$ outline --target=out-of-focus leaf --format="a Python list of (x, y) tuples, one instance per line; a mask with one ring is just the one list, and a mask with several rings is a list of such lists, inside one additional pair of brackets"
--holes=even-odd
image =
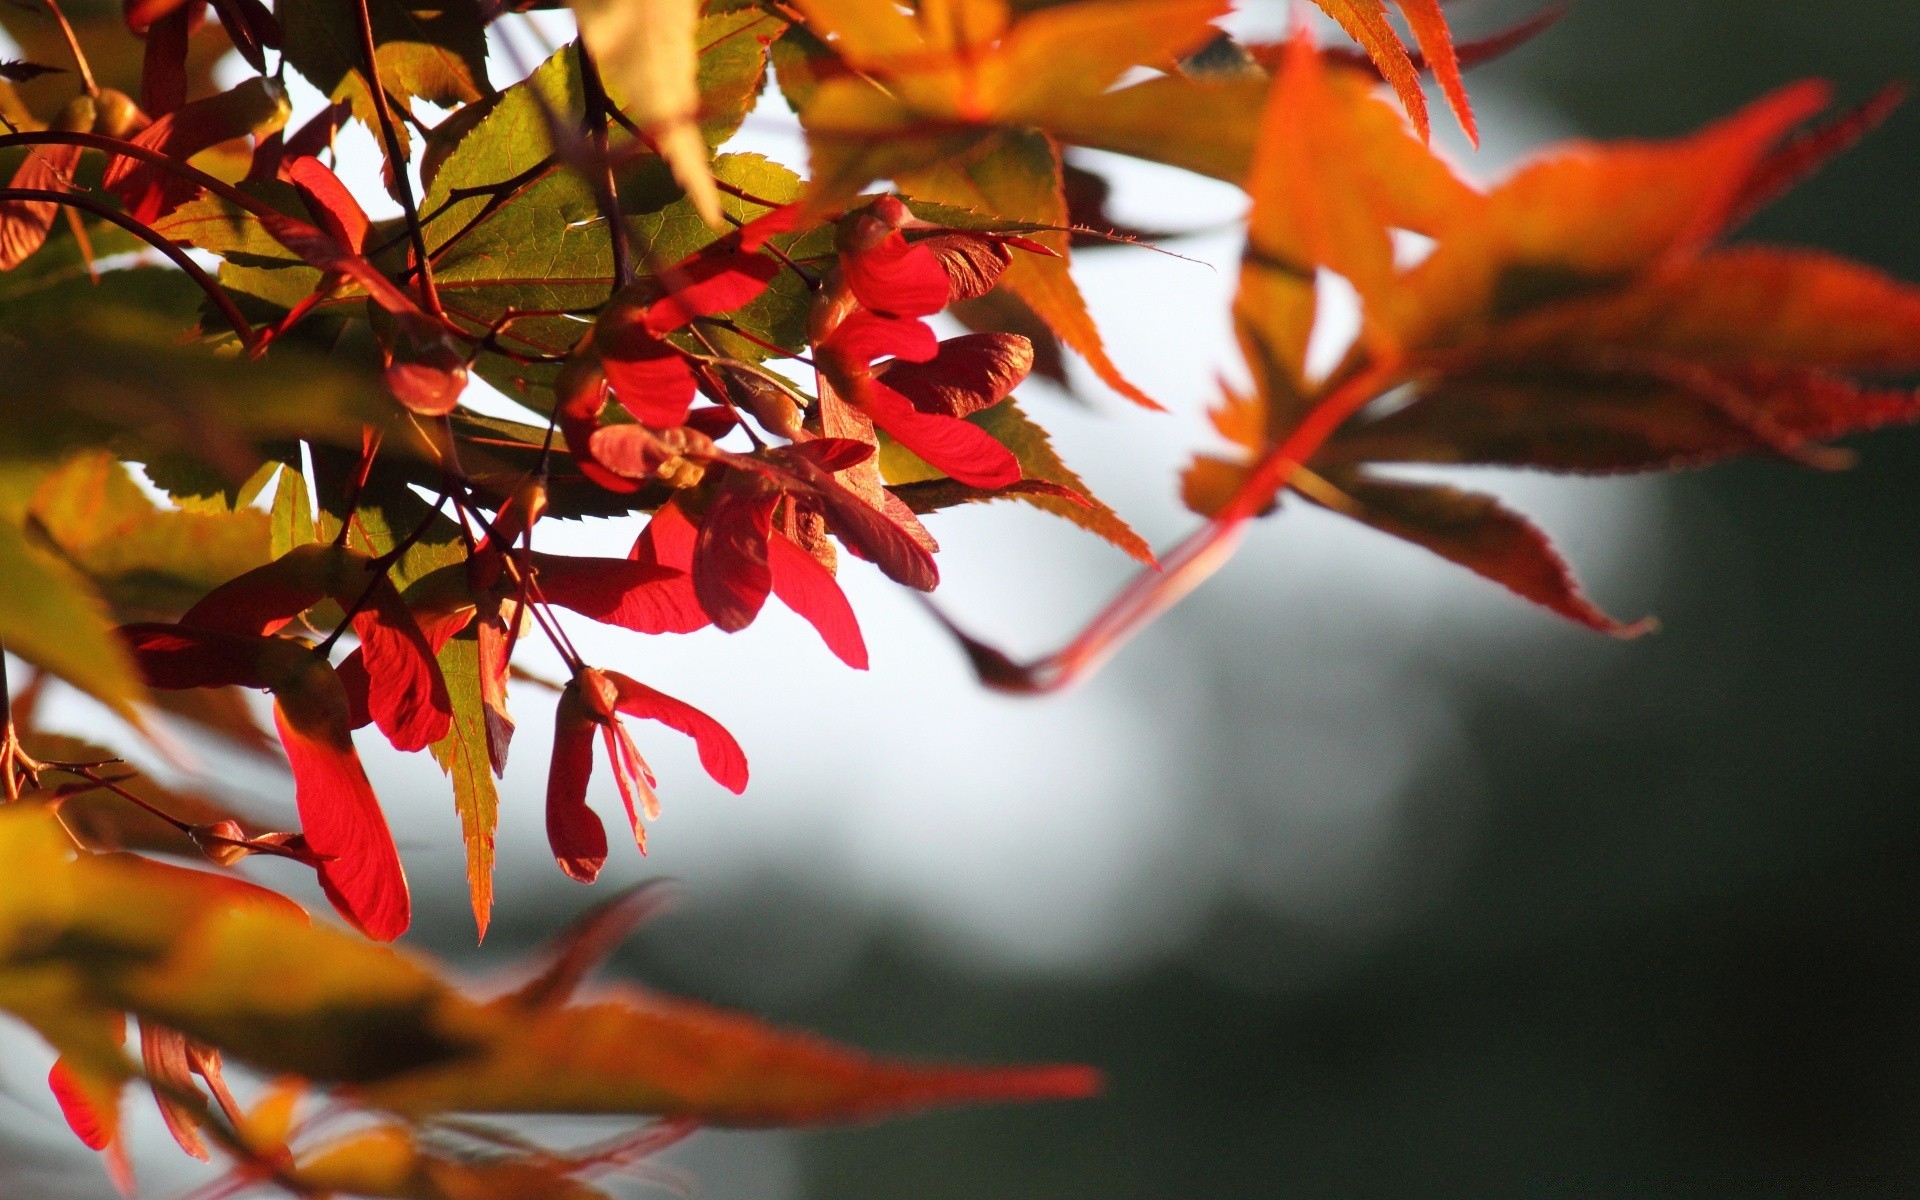
[[(872, 181), (923, 168), (968, 151), (995, 127), (1035, 127), (1072, 142), (1086, 128), (1099, 125), (1110, 88), (1134, 66), (1171, 71), (1178, 59), (1214, 37), (1212, 22), (1227, 10), (1214, 0), (1105, 0), (1054, 7), (1008, 22), (1005, 8), (983, 4), (956, 20), (949, 9), (923, 10), (918, 19), (877, 0), (801, 0), (813, 31), (831, 39), (831, 50), (817, 42), (796, 41), (790, 56), (800, 59), (807, 77), (788, 97), (797, 99), (808, 135), (812, 173), (809, 201), (821, 213), (840, 208)], [(1232, 132), (1216, 111), (1204, 121), (1177, 119), (1182, 138), (1195, 141), (1201, 130)], [(1141, 137), (1148, 147), (1174, 138)]]
[(113, 632), (104, 604), (75, 570), (48, 551), (33, 545), (26, 530), (8, 521), (0, 522), (0, 626), (0, 638), (7, 650), (94, 697), (124, 717), (134, 719), (133, 704), (145, 698), (145, 687)]
[[(230, 879), (123, 856), (73, 856), (41, 812), (25, 807), (0, 811), (0, 844), (11, 869), (0, 878), (0, 1006), (28, 1008), (26, 983), (50, 965), (74, 974), (97, 1004), (156, 1020), (255, 1068), (349, 1086), (348, 1094), (368, 1105), (414, 1116), (456, 1112), (560, 1112), (651, 1114), (740, 1126), (848, 1121), (959, 1103), (1086, 1096), (1098, 1085), (1093, 1072), (1075, 1067), (996, 1069), (911, 1065), (881, 1060), (700, 1004), (625, 989), (579, 1006), (530, 1006), (508, 998), (484, 1005), (459, 993), (420, 960), (309, 921), (282, 898)], [(64, 1027), (41, 1029), (64, 1043)]]
[(268, 522), (266, 514), (252, 509), (222, 513), (161, 511), (135, 484), (123, 463), (101, 450), (79, 456), (43, 478), (26, 513), (34, 528), (59, 548), (67, 563), (82, 572), (112, 607), (117, 621), (173, 620), (213, 587), (268, 560)]
[(709, 150), (698, 125), (700, 98), (695, 31), (699, 21), (699, 0), (570, 0), (584, 42), (598, 62), (610, 97), (627, 110), (668, 164), (696, 210), (709, 226), (723, 228), (718, 193), (710, 173)]
[(1601, 632), (1630, 638), (1645, 630), (1645, 625), (1625, 625), (1600, 610), (1583, 592), (1572, 571), (1540, 529), (1492, 498), (1440, 485), (1402, 483), (1353, 475), (1331, 480), (1316, 477), (1299, 488), (1311, 500), (1446, 558), (1561, 616)]
[(373, 380), (285, 350), (258, 362), (246, 362), (175, 344), (171, 333), (124, 311), (92, 314), (61, 337), (47, 336), (18, 346), (0, 340), (0, 372), (9, 382), (0, 392), (0, 461), (43, 461), (102, 446), (139, 462), (173, 452), (198, 458), (237, 482), (250, 477), (263, 461), (259, 444), (297, 437), (358, 447), (364, 426), (388, 429), (392, 452), (405, 455), (418, 439), (398, 424), (395, 409)]

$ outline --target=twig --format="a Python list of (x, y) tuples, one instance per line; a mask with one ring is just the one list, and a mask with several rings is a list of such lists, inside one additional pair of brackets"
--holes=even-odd
[(442, 312), (432, 273), (430, 260), (409, 174), (410, 162), (402, 153), (391, 107), (379, 73), (377, 54), (368, 0), (356, 0), (355, 12), (367, 73), (365, 82), (372, 98), (380, 126), (389, 166), (403, 210), (419, 273), (419, 281), (425, 307), (437, 317)]
[(608, 156), (608, 135), (609, 117), (615, 107), (606, 93), (597, 65), (582, 38), (575, 43), (581, 69), (583, 97), (589, 129), (589, 136), (597, 161), (592, 180), (597, 202), (608, 224), (613, 266), (613, 290), (616, 295), (634, 281), (635, 273), (627, 231), (620, 211), (612, 164)]
[(257, 339), (256, 331), (225, 290), (179, 247), (152, 229), (126, 214), (84, 195), (44, 189), (18, 188), (0, 188), (0, 201), (48, 202), (80, 209), (125, 229), (165, 255), (180, 268), (207, 294), (247, 347), (252, 348)]

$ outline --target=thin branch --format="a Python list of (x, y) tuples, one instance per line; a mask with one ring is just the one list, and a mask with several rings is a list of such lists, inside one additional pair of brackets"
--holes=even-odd
[(1377, 395), (1401, 367), (1390, 358), (1368, 365), (1335, 388), (1276, 446), (1255, 464), (1240, 487), (1219, 514), (1185, 539), (1156, 566), (1141, 573), (1061, 650), (1026, 664), (1016, 663), (1005, 653), (966, 634), (928, 599), (922, 601), (937, 619), (961, 642), (982, 682), (991, 689), (1016, 694), (1043, 694), (1063, 690), (1093, 673), (1139, 631), (1194, 590), (1232, 557), (1253, 518), (1261, 514), (1332, 435)]
[(431, 264), (409, 174), (410, 161), (402, 152), (389, 98), (381, 80), (368, 0), (356, 0), (355, 11), (362, 52), (366, 62), (366, 85), (371, 95), (379, 122), (389, 167), (403, 210), (418, 269), (422, 296), (427, 310), (437, 316), (442, 312), (432, 274)]
[(616, 294), (634, 282), (635, 275), (628, 235), (620, 210), (612, 163), (608, 156), (608, 135), (609, 117), (615, 107), (605, 91), (600, 72), (582, 37), (575, 43), (581, 69), (583, 98), (589, 127), (589, 135), (597, 161), (592, 180), (597, 202), (608, 223), (613, 265), (613, 290)]
[(0, 201), (48, 202), (80, 209), (125, 229), (165, 255), (178, 266), (207, 294), (246, 346), (252, 349), (258, 335), (248, 320), (221, 286), (182, 249), (149, 227), (122, 212), (84, 195), (43, 189), (17, 188), (0, 188)]

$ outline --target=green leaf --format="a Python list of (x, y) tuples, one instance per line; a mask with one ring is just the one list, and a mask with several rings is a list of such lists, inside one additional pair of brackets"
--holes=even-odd
[(0, 443), (0, 461), (56, 461), (84, 449), (109, 448), (124, 458), (145, 462), (176, 453), (197, 460), (237, 483), (250, 477), (265, 459), (261, 446), (298, 437), (357, 448), (365, 426), (386, 430), (389, 453), (405, 456), (419, 445), (417, 435), (398, 420), (397, 409), (376, 379), (283, 347), (261, 361), (246, 361), (175, 343), (177, 334), (143, 315), (123, 310), (104, 309), (77, 316), (72, 329), (24, 343), (0, 342)]
[(217, 513), (161, 510), (138, 488), (125, 466), (103, 451), (74, 459), (42, 479), (27, 513), (35, 531), (57, 546), (66, 563), (80, 571), (109, 603), (117, 621), (173, 620), (216, 585), (268, 561), (268, 517), (255, 509)]
[(115, 635), (104, 604), (74, 569), (30, 542), (26, 531), (9, 521), (0, 523), (0, 639), (7, 650), (96, 698), (125, 718), (136, 720), (133, 705), (145, 697), (145, 689), (127, 653)]
[[(303, 264), (303, 260), (272, 236), (255, 214), (211, 193), (204, 193), (155, 221), (154, 229), (171, 240), (226, 257), (240, 256), (261, 266)], [(240, 190), (284, 214), (310, 223), (311, 217), (292, 186), (278, 179), (267, 181), (246, 181), (238, 185)]]
[(271, 558), (277, 560), (296, 547), (319, 540), (314, 523), (312, 502), (304, 471), (292, 466), (283, 466), (280, 470), (270, 512), (270, 536)]
[(766, 79), (770, 43), (787, 28), (787, 23), (759, 8), (748, 7), (703, 17), (696, 29), (701, 132), (710, 147), (718, 147), (733, 136), (755, 104)]
[(453, 721), (447, 736), (430, 748), (435, 759), (450, 778), (467, 853), (467, 868), (470, 896), (479, 936), (483, 941), (489, 924), (493, 896), (494, 844), (499, 802), (497, 785), (490, 764), (480, 678), (480, 658), (477, 638), (469, 631), (448, 641), (437, 658), (452, 702)]
[(958, 504), (1007, 499), (1021, 501), (1057, 515), (1099, 536), (1142, 563), (1152, 564), (1156, 560), (1150, 546), (1110, 507), (1092, 495), (1082, 479), (1061, 461), (1044, 430), (1027, 417), (1011, 398), (967, 418), (1014, 452), (1025, 478), (1059, 485), (1086, 498), (1085, 506), (1057, 495), (1013, 490), (1000, 493), (964, 486), (944, 475), (883, 434), (881, 444), (881, 470), (890, 488), (917, 513), (927, 513)]
[[(444, 107), (476, 101), (492, 90), (487, 80), (485, 23), (474, 0), (424, 0), (404, 4), (396, 0), (368, 0), (379, 71), (386, 90), (404, 105), (416, 98)], [(377, 130), (378, 120), (363, 72), (365, 66), (354, 0), (282, 0), (277, 13), (283, 29), (285, 61), (333, 101), (349, 100), (358, 119)], [(395, 121), (404, 148), (408, 137), (405, 124)]]
[[(374, 558), (385, 555), (424, 523), (427, 528), (391, 568), (390, 577), (401, 591), (439, 568), (466, 561), (466, 547), (456, 523), (413, 492), (406, 475), (383, 457), (376, 461), (364, 487), (358, 491), (346, 546)], [(358, 455), (318, 447), (314, 448), (315, 484), (320, 500), (319, 540), (332, 541), (349, 515), (346, 508), (351, 490), (349, 480), (357, 468)]]
[(44, 285), (0, 301), (0, 329), (21, 340), (60, 335), (81, 318), (109, 307), (143, 315), (179, 332), (193, 329), (205, 294), (181, 271), (168, 267), (127, 267), (103, 273), (96, 282), (82, 272), (46, 281)]

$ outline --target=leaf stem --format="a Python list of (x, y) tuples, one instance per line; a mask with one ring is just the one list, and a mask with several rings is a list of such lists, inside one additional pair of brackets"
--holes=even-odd
[(89, 62), (77, 38), (76, 33), (56, 0), (45, 0), (46, 5), (59, 26), (81, 78), (85, 93), (90, 97), (98, 97), (100, 90), (91, 70)]

